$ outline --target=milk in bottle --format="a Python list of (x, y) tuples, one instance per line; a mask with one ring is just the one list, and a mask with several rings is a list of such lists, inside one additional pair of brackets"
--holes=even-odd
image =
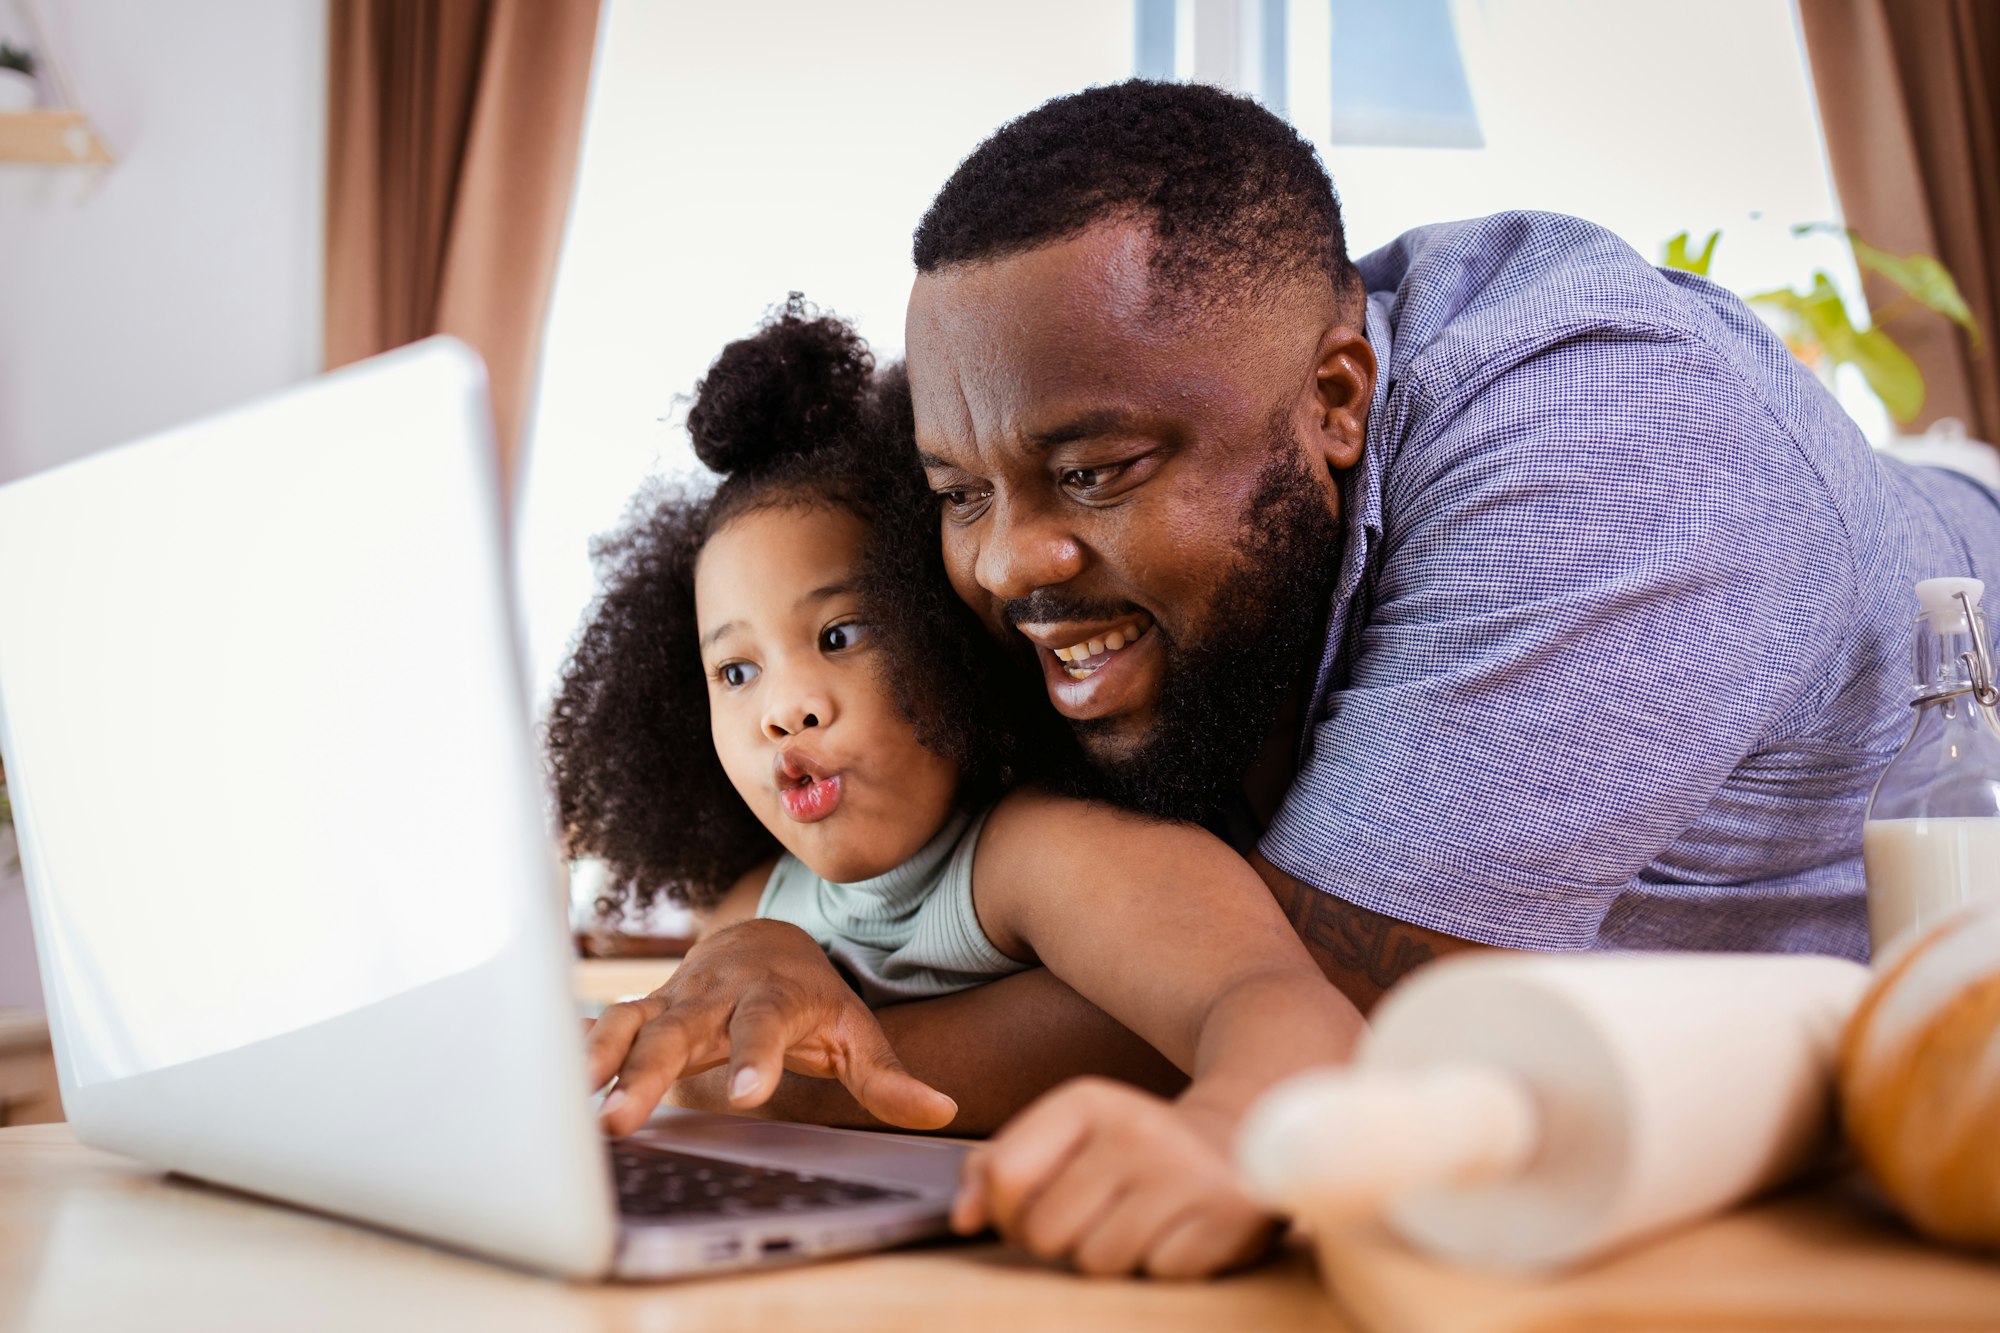
[(1937, 923), (1972, 900), (2000, 900), (2000, 719), (1993, 710), (2000, 702), (1980, 604), (1984, 584), (1968, 577), (1920, 581), (1914, 640), (1914, 718), (1909, 738), (1878, 782), (1870, 802), (1863, 836), (1872, 954), (1878, 960), (1895, 941)]

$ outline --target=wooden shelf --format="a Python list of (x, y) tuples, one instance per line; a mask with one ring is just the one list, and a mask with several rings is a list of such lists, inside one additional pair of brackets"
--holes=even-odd
[(109, 150), (83, 113), (72, 110), (37, 110), (17, 113), (0, 113), (0, 163), (70, 164), (109, 165), (113, 160)]

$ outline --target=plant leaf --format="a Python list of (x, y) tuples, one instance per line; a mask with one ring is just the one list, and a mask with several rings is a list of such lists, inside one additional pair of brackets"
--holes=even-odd
[(1709, 273), (1715, 249), (1721, 233), (1715, 229), (1708, 236), (1699, 254), (1691, 256), (1687, 250), (1692, 233), (1684, 231), (1669, 239), (1664, 248), (1661, 265), (1666, 268), (1687, 272), (1706, 277)]
[(1803, 291), (1781, 289), (1756, 294), (1747, 299), (1762, 312), (1766, 312), (1794, 355), (1814, 371), (1831, 376), (1841, 365), (1854, 364), (1895, 420), (1905, 424), (1919, 413), (1926, 395), (1922, 373), (1911, 358), (1887, 333), (1877, 328), (1857, 329), (1829, 276), (1816, 271), (1811, 287)]
[(1922, 374), (1914, 360), (1880, 328), (1871, 328), (1857, 333), (1851, 351), (1844, 359), (1856, 365), (1898, 424), (1906, 424), (1915, 418), (1923, 406), (1926, 391)]
[(1750, 296), (1749, 302), (1774, 313), (1779, 330), (1791, 351), (1816, 371), (1824, 359), (1834, 366), (1853, 359), (1853, 346), (1858, 334), (1837, 290), (1824, 272), (1815, 272), (1812, 285), (1804, 291), (1779, 289)]
[(1860, 271), (1877, 275), (1906, 294), (1914, 303), (1956, 322), (1968, 332), (1974, 353), (1979, 352), (1984, 334), (1947, 267), (1935, 257), (1921, 253), (1897, 255), (1870, 244), (1851, 229), (1843, 229), (1829, 223), (1810, 223), (1793, 226), (1795, 236), (1816, 233), (1843, 235), (1847, 239)]
[(1771, 324), (1794, 356), (1810, 367), (1816, 367), (1821, 357), (1821, 350), (1805, 319), (1803, 308), (1805, 298), (1791, 289), (1776, 289), (1747, 296), (1746, 301)]
[(1982, 341), (1982, 331), (1957, 285), (1944, 265), (1933, 257), (1923, 254), (1897, 256), (1875, 248), (1858, 238), (1851, 238), (1857, 262), (1866, 271), (1872, 271), (1899, 287), (1921, 306), (1952, 320), (1969, 333), (1975, 353)]

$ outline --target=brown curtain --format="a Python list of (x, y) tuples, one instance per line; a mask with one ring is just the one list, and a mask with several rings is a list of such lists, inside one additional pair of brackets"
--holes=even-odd
[[(1993, 351), (2000, 300), (2000, 23), (2000, 7), (1991, 0), (1799, 0), (1800, 14), (1835, 182), (1847, 223), (1872, 244), (1898, 253), (1923, 252), (1937, 256), (1954, 275), (1986, 337), (1977, 356), (1963, 333), (1948, 322), (1919, 312), (1887, 325), (1926, 374), (1927, 400), (1918, 427), (1945, 416), (1961, 417), (1977, 439), (2000, 441), (2000, 366)], [(1895, 301), (1894, 291), (1869, 287), (1870, 306), (1881, 311)]]
[(544, 322), (574, 181), (598, 20), (599, 0), (330, 0), (330, 42), (325, 354), (331, 368), (437, 333), (455, 334), (483, 354), (491, 375), (503, 479), (511, 494), (522, 430), (532, 398)]

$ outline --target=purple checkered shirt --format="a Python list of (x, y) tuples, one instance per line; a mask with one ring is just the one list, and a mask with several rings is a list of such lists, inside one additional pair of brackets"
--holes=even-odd
[(1871, 785), (1907, 733), (1913, 582), (1938, 574), (2000, 579), (2000, 501), (1974, 480), (1880, 457), (1833, 399), (1739, 300), (1704, 279), (1656, 269), (1610, 232), (1567, 216), (1515, 213), (1415, 230), (1359, 262), (1369, 290), (1367, 330), (1379, 367), (1364, 456), (1342, 479), (1345, 548), (1296, 780), (1259, 846), (1271, 862), (1300, 880), (1377, 912), (1478, 942), (1531, 949), (1648, 948), (1868, 953), (1860, 830)]

